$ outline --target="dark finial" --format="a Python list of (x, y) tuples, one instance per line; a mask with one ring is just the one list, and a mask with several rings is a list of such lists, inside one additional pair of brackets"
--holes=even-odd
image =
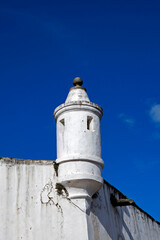
[(77, 78), (74, 78), (73, 83), (74, 86), (81, 86), (83, 84), (83, 80), (79, 77), (75, 77)]

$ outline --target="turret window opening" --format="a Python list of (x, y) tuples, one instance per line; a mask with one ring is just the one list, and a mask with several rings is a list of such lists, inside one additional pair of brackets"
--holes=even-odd
[(64, 127), (65, 125), (65, 119), (61, 119), (60, 122)]
[(93, 131), (93, 117), (89, 116), (87, 116), (87, 128), (89, 131)]

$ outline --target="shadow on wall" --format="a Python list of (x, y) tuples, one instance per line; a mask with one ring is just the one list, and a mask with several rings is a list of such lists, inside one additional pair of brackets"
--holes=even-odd
[(104, 183), (103, 187), (95, 197), (92, 204), (90, 215), (92, 223), (89, 224), (89, 226), (93, 225), (92, 226), (94, 234), (94, 239), (99, 240), (103, 239), (112, 240), (125, 240), (124, 231), (128, 235), (127, 239), (134, 240), (133, 236), (124, 220), (124, 215), (125, 213), (129, 219), (130, 215), (130, 214), (128, 210), (128, 207), (113, 207), (111, 203), (110, 198), (111, 194), (117, 194), (116, 198), (117, 196), (118, 198), (118, 193), (115, 193), (113, 189), (105, 184)]

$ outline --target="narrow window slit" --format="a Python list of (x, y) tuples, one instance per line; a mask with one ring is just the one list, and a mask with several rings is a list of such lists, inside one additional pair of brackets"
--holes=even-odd
[(91, 116), (87, 116), (87, 129), (91, 131), (93, 131), (93, 118)]
[(65, 119), (61, 119), (60, 122), (64, 127), (65, 125)]

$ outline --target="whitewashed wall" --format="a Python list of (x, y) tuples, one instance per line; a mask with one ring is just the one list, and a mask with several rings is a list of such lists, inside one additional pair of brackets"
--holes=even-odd
[(113, 187), (106, 183), (93, 200), (90, 213), (87, 215), (67, 198), (64, 190), (62, 190), (62, 194), (58, 194), (62, 189), (56, 189), (56, 175), (53, 162), (51, 161), (17, 160), (18, 159), (1, 158), (0, 161), (0, 240), (57, 240), (61, 239), (70, 240), (135, 240), (160, 240), (160, 225), (137, 207), (130, 206), (128, 207), (113, 207), (110, 202), (110, 194), (113, 193), (118, 196), (120, 193)]

